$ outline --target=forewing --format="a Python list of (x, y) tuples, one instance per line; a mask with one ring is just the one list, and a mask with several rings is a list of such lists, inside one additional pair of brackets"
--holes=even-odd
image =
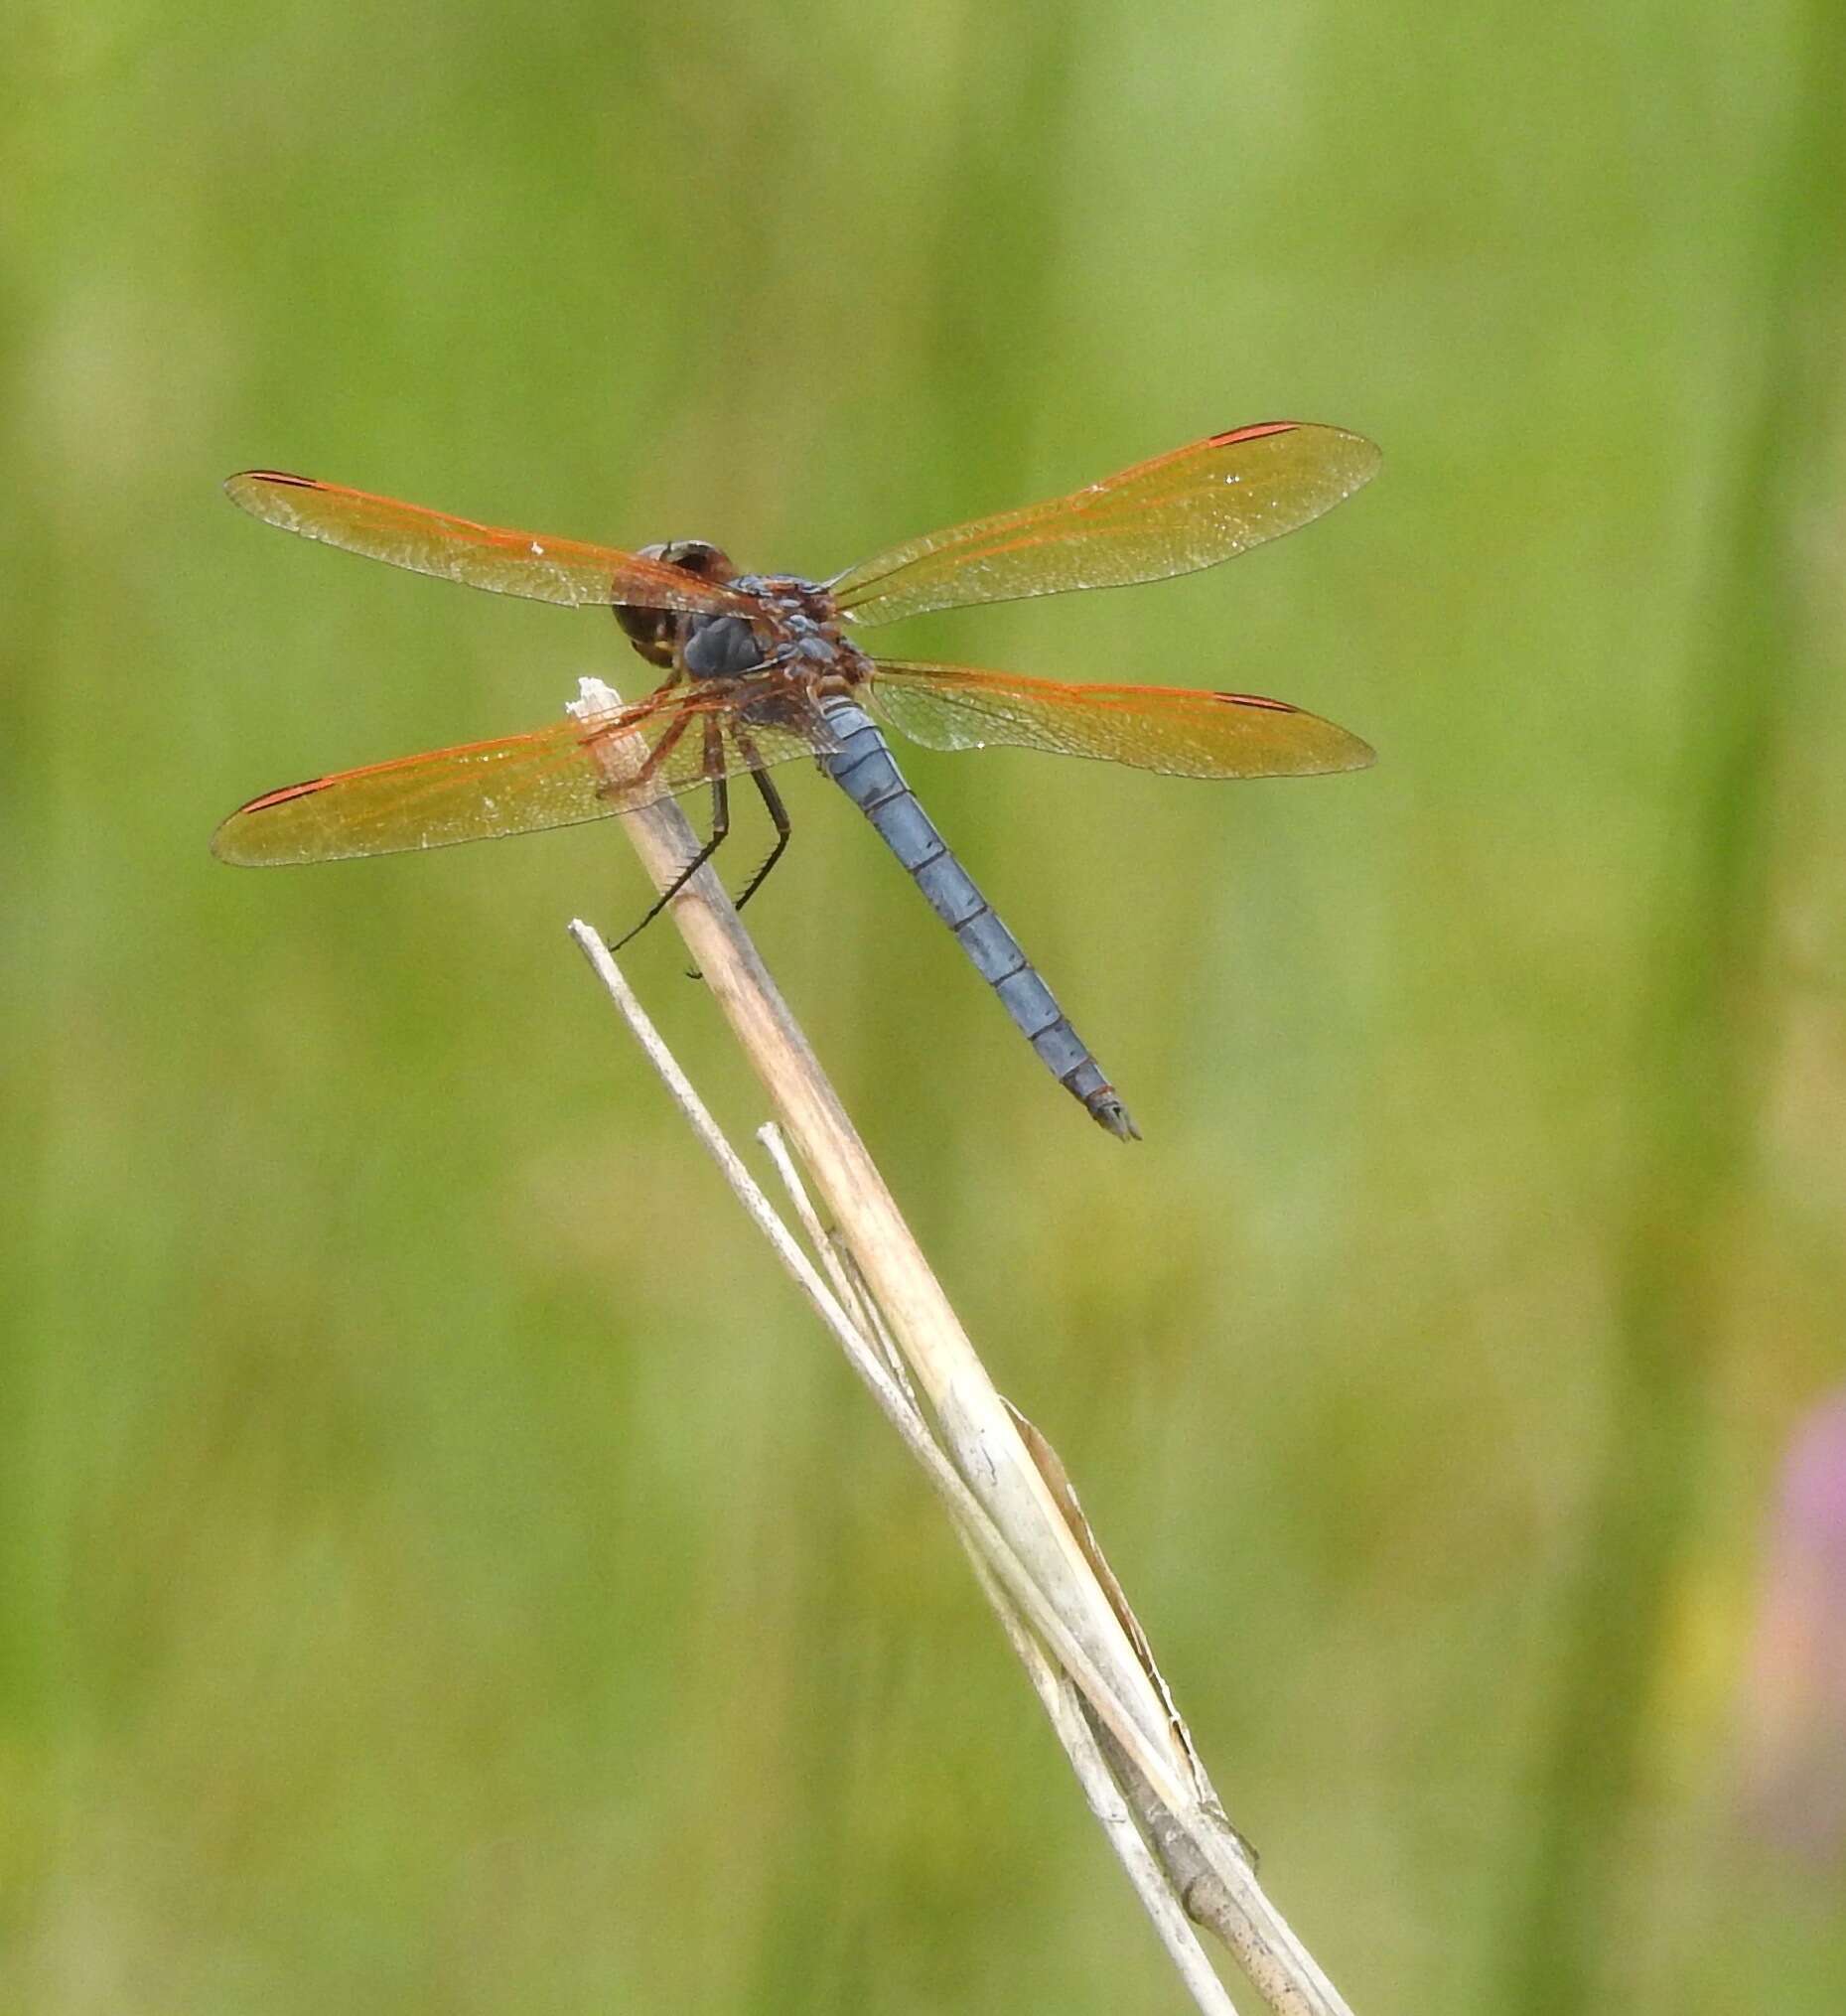
[(1166, 578), (1207, 567), (1307, 524), (1362, 486), (1379, 468), (1380, 452), (1365, 438), (1329, 426), (1275, 421), (1216, 435), (1142, 464), (1065, 497), (915, 539), (850, 568), (831, 586), (839, 606), (854, 622), (870, 626), (944, 608)]
[(1011, 745), (1112, 762), (1170, 775), (1223, 779), (1322, 774), (1363, 768), (1375, 759), (1369, 745), (1333, 723), (1281, 701), (1256, 696), (1154, 686), (1067, 683), (958, 667), (882, 659), (874, 661), (872, 695), (880, 713), (906, 736), (926, 747), (949, 750)]
[(613, 548), (491, 526), (356, 490), (278, 472), (248, 471), (228, 479), (224, 489), (233, 502), (259, 519), (301, 535), (414, 571), (491, 591), (571, 606), (615, 604), (698, 613), (739, 612), (752, 607), (744, 597), (671, 566)]
[(770, 720), (740, 718), (729, 702), (694, 685), (586, 721), (571, 719), (537, 731), (389, 761), (270, 792), (244, 805), (221, 824), (211, 843), (218, 858), (240, 865), (284, 865), (410, 851), (568, 825), (639, 809), (713, 780), (838, 747), (818, 713), (796, 698)]

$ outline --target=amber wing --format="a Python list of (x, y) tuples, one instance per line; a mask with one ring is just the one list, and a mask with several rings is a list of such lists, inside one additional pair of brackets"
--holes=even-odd
[(741, 717), (722, 694), (694, 684), (586, 721), (570, 720), (530, 733), (454, 747), (332, 775), (266, 792), (222, 822), (211, 843), (218, 858), (240, 865), (287, 865), (424, 849), (573, 824), (638, 809), (717, 779), (835, 749), (838, 743), (816, 711), (791, 699), (769, 722)]
[(960, 667), (882, 659), (874, 661), (873, 701), (883, 716), (910, 739), (929, 748), (955, 750), (1007, 744), (1101, 760), (1171, 775), (1222, 779), (1324, 774), (1364, 768), (1375, 759), (1370, 745), (1330, 721), (1281, 701), (1252, 695), (1142, 685), (1076, 684)]
[(675, 567), (610, 547), (491, 526), (353, 489), (278, 472), (251, 471), (229, 478), (224, 489), (233, 502), (256, 517), (297, 534), (410, 570), (486, 590), (570, 606), (619, 605), (704, 613), (745, 612), (753, 606), (744, 598)]
[(1310, 522), (1361, 487), (1380, 466), (1379, 450), (1361, 436), (1324, 425), (1275, 421), (1216, 435), (1144, 463), (1069, 495), (915, 539), (850, 568), (831, 585), (839, 605), (855, 623), (869, 626), (945, 608), (1166, 578), (1212, 565)]

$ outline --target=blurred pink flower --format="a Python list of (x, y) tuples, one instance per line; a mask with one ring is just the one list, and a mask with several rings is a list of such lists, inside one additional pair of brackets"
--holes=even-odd
[(1846, 1846), (1846, 1395), (1822, 1403), (1799, 1425), (1784, 1461), (1745, 1691), (1743, 1732), (1745, 1798), (1750, 1820), (1769, 1838), (1817, 1861), (1836, 1861)]

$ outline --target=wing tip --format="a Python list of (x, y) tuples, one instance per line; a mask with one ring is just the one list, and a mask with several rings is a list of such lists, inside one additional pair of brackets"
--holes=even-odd
[(258, 865), (258, 858), (245, 850), (238, 844), (241, 827), (240, 814), (233, 813), (218, 825), (212, 835), (209, 844), (209, 850), (214, 859), (227, 865)]
[(210, 839), (210, 850), (213, 857), (230, 865), (251, 866), (277, 865), (284, 858), (297, 858), (276, 853), (262, 838), (265, 831), (275, 831), (257, 820), (255, 815), (317, 792), (328, 780), (316, 779), (270, 791), (244, 803), (219, 823)]
[(1205, 446), (1219, 447), (1297, 432), (1320, 436), (1339, 443), (1346, 459), (1349, 487), (1342, 494), (1348, 497), (1370, 480), (1382, 466), (1383, 452), (1372, 439), (1355, 431), (1330, 423), (1276, 420), (1248, 424), (1207, 436)]
[(1362, 771), (1374, 767), (1379, 759), (1376, 749), (1362, 738), (1324, 717), (1311, 716), (1327, 738), (1321, 762), (1312, 774), (1329, 775)]
[(1207, 438), (1207, 446), (1222, 446), (1245, 440), (1250, 440), (1297, 431), (1305, 424), (1294, 420), (1278, 420), (1247, 424), (1216, 432)]
[(1216, 690), (1206, 697), (1232, 707), (1260, 710), (1293, 716), (1319, 730), (1325, 739), (1325, 746), (1313, 767), (1289, 775), (1326, 775), (1368, 769), (1377, 763), (1377, 751), (1359, 736), (1334, 722), (1294, 704), (1260, 695)]
[(278, 507), (274, 495), (279, 490), (317, 490), (323, 488), (316, 480), (287, 472), (265, 469), (250, 469), (238, 472), (225, 479), (221, 487), (225, 496), (236, 505), (251, 515), (273, 522)]

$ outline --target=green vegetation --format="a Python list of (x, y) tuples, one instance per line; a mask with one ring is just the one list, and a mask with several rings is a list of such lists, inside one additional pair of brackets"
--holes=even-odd
[[(625, 927), (645, 892), (613, 826), (301, 873), (233, 874), (205, 851), (222, 813), (290, 778), (553, 719), (581, 673), (637, 677), (609, 619), (479, 597), (305, 547), (239, 517), (216, 484), (251, 463), (302, 470), (481, 517), (617, 542), (710, 536), (749, 564), (825, 573), (894, 538), (1066, 488), (1207, 431), (1274, 416), (1337, 421), (1384, 445), (1380, 481), (1299, 538), (1183, 583), (939, 617), (888, 636), (918, 656), (1279, 693), (1361, 733), (1382, 755), (1362, 776), (1214, 788), (1007, 752), (909, 758), (908, 772), (1122, 1088), (1148, 1139), (1121, 1149), (1064, 1099), (841, 794), (790, 771), (796, 843), (753, 915), (760, 941), (1002, 1381), (1065, 1457), (1276, 1896), (1362, 2015), (1838, 2008), (1841, 1869), (1796, 1863), (1743, 1820), (1740, 1696), (1779, 1450), (1840, 1368), (1846, 1080), (1846, 57), (1838, 8), (1024, 7), (204, 9), (27, 4), (9, 31), (0, 178), (5, 999), (0, 1297), (0, 2005), (44, 2016), (329, 2012), (1162, 2010), (1178, 1995), (923, 1492), (689, 1143), (562, 934), (572, 914)], [(688, 1068), (740, 1131), (761, 1106), (668, 931), (627, 960)]]

